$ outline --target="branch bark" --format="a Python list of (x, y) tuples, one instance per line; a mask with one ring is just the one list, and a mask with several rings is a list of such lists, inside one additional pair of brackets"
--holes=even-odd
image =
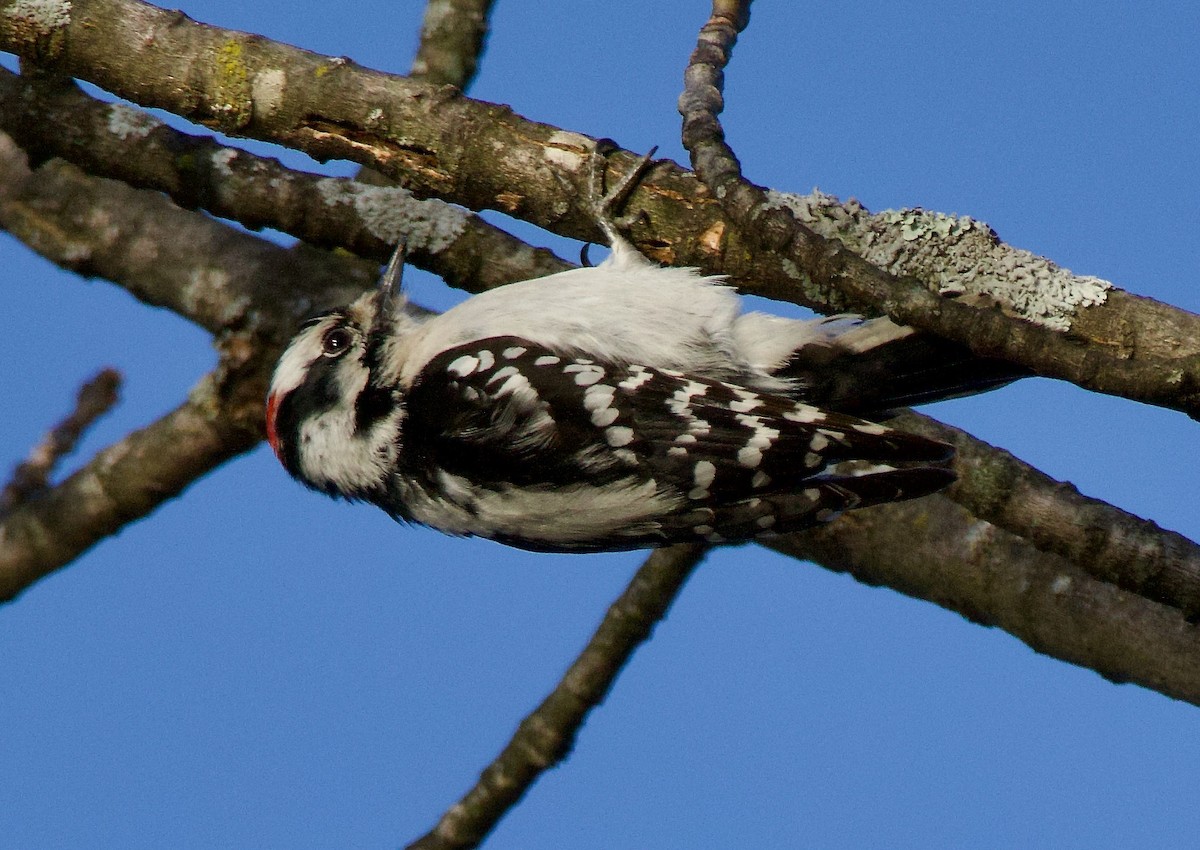
[(959, 478), (944, 494), (967, 509), (971, 514), (1021, 538), (1045, 552), (1058, 555), (1093, 578), (1180, 610), (1192, 620), (1200, 616), (1200, 546), (1183, 536), (1106, 503), (1081, 494), (1072, 484), (1055, 480), (1007, 452), (924, 415), (909, 411), (888, 421), (893, 426), (954, 445), (956, 453), (955, 470)]
[(136, 108), (94, 100), (68, 80), (20, 76), (0, 68), (0, 130), (9, 133), (36, 163), (59, 156), (98, 176), (121, 180), (132, 186), (163, 191), (184, 209), (201, 209), (251, 228), (272, 227), (318, 247), (339, 247), (384, 263), (401, 237), (409, 247), (409, 262), (443, 277), (450, 285), (473, 291), (565, 270), (571, 266), (546, 250), (534, 248), (461, 209), (436, 199), (418, 200), (403, 188), (370, 185), (352, 179), (323, 177), (287, 168), (276, 160), (218, 144), (213, 139), (181, 133)]

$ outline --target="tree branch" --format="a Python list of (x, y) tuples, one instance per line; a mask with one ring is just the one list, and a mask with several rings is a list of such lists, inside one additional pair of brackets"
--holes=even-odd
[[(338, 157), (362, 162), (399, 178), (420, 195), (436, 195), (475, 209), (499, 209), (561, 233), (591, 240), (598, 237), (585, 198), (591, 139), (519, 118), (505, 109), (456, 95), (453, 91), (361, 69), (347, 60), (323, 57), (257, 37), (195, 24), (182, 17), (133, 0), (76, 0), (69, 12), (48, 21), (33, 20), (11, 2), (0, 4), (0, 46), (85, 78), (144, 105), (157, 106), (234, 133), (296, 147), (320, 159)], [(687, 174), (664, 167), (630, 199), (655, 225), (635, 228), (634, 236), (644, 250), (660, 259), (729, 273), (748, 290), (828, 310), (886, 311), (896, 319), (963, 342), (982, 354), (1001, 357), (1095, 390), (1195, 413), (1200, 383), (1200, 323), (1197, 316), (1143, 299), (1122, 297), (1113, 311), (1110, 290), (1093, 279), (1072, 278), (1087, 297), (1075, 298), (1053, 317), (1055, 327), (1069, 327), (1070, 335), (1033, 323), (1043, 308), (1027, 312), (1028, 300), (1000, 305), (1030, 322), (976, 304), (980, 299), (939, 297), (944, 282), (892, 277), (798, 226), (786, 211), (747, 185), (723, 194), (738, 214), (723, 220), (715, 204)], [(1025, 281), (1026, 270), (1016, 267), (1010, 276)], [(189, 57), (188, 74), (181, 73), (181, 57)], [(988, 276), (1004, 278), (1003, 270), (988, 270)], [(704, 89), (702, 73), (694, 83)]]
[(548, 697), (524, 720), (500, 755), (486, 768), (476, 786), (444, 814), (434, 829), (408, 847), (412, 850), (459, 850), (476, 847), (541, 774), (565, 759), (587, 714), (601, 702), (635, 650), (648, 639), (656, 623), (662, 618), (707, 550), (701, 545), (681, 545), (652, 552), (621, 596), (612, 604), (590, 641)]
[(0, 601), (11, 600), (29, 584), (63, 566), (109, 534), (149, 512), (218, 464), (254, 446), (262, 438), (262, 405), (272, 364), (301, 314), (315, 303), (341, 303), (374, 280), (377, 267), (327, 255), (315, 250), (290, 251), (196, 214), (180, 210), (156, 193), (135, 190), (117, 182), (88, 177), (66, 163), (54, 160), (31, 172), (22, 151), (0, 133), (0, 224), (59, 264), (103, 273), (148, 303), (166, 306), (217, 334), (222, 363), (176, 411), (104, 451), (61, 484), (23, 503), (0, 521)]
[(404, 188), (369, 185), (352, 179), (323, 177), (286, 168), (276, 160), (217, 144), (213, 139), (181, 133), (136, 108), (92, 99), (69, 81), (19, 76), (0, 68), (0, 130), (9, 133), (36, 163), (59, 156), (98, 176), (119, 179), (133, 186), (166, 192), (181, 208), (203, 209), (251, 228), (272, 227), (318, 247), (340, 247), (383, 263), (402, 237), (409, 247), (409, 262), (442, 276), (450, 285), (474, 291), (556, 272), (571, 266), (544, 249), (535, 249), (464, 210), (435, 199), (417, 200)]
[(170, 309), (215, 334), (235, 331), (254, 334), (281, 345), (294, 331), (297, 320), (315, 308), (345, 304), (376, 282), (379, 266), (306, 248), (289, 250), (196, 213), (182, 210), (157, 193), (133, 189), (120, 182), (90, 177), (61, 160), (52, 160), (31, 171), (23, 152), (6, 136), (0, 133), (0, 226), (58, 265), (86, 275), (98, 275), (117, 283), (147, 304)]
[(952, 444), (956, 450), (955, 469), (959, 479), (944, 493), (975, 516), (1026, 540), (1043, 551), (1061, 556), (1093, 578), (1182, 610), (1189, 619), (1200, 617), (1200, 546), (1183, 536), (1099, 500), (1082, 495), (1073, 485), (1055, 480), (1007, 452), (924, 415), (909, 411), (888, 421), (900, 429)]

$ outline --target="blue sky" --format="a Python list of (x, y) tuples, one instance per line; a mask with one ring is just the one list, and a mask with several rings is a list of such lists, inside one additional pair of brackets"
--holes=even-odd
[[(638, 555), (543, 557), (396, 525), (375, 510), (338, 504), (302, 490), (261, 446), (0, 610), (0, 844), (15, 847), (397, 847), (421, 834), (461, 794), (556, 680), (641, 560)], [(1187, 847), (1200, 829), (1200, 710), (1038, 655), (1013, 638), (927, 604), (745, 546), (713, 554), (586, 727), (568, 763), (544, 777), (486, 845), (493, 848), (942, 847)], [(855, 196), (872, 211), (912, 205), (984, 219), (1007, 241), (1135, 292), (1197, 310), (1195, 235), (1200, 224), (1200, 57), (1193, 47), (1200, 15), (1193, 3), (964, 3), (759, 3), (728, 74), (726, 129), (750, 179), (784, 190)], [(67, 408), (78, 384), (102, 365), (116, 365), (127, 377), (123, 403), (85, 442), (80, 458), (170, 410), (215, 360), (205, 335), (174, 315), (142, 306), (116, 287), (60, 273), (5, 235), (0, 242), (9, 355), (0, 362), (2, 463), (13, 464)], [(473, 96), (506, 103), (525, 116), (683, 161), (675, 109), (682, 69), (708, 4), (498, 0), (492, 37)], [(1096, 396), (1040, 379), (930, 410), (1094, 495), (1195, 538), (1196, 429), (1183, 415)], [(188, 15), (396, 72), (408, 69), (423, 3), (181, 2)], [(443, 306), (453, 298), (429, 278), (413, 282), (421, 298)], [(519, 232), (574, 258), (577, 248), (525, 227)]]

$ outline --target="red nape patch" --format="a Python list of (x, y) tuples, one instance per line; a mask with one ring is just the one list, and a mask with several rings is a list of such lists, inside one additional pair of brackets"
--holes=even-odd
[(267, 400), (266, 413), (266, 425), (267, 441), (278, 458), (282, 461), (281, 450), (278, 435), (276, 428), (276, 416), (278, 411), (279, 399), (276, 394), (271, 394)]

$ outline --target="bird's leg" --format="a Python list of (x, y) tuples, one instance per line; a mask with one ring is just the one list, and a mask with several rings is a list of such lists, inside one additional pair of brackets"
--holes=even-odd
[(625, 202), (638, 182), (654, 163), (652, 159), (658, 147), (651, 148), (609, 191), (604, 192), (604, 181), (608, 157), (597, 148), (591, 158), (591, 190), (593, 210), (597, 224), (608, 239), (611, 248), (615, 251), (627, 250), (638, 253), (632, 244), (620, 231), (620, 227), (627, 227), (630, 221), (617, 218), (615, 213)]

